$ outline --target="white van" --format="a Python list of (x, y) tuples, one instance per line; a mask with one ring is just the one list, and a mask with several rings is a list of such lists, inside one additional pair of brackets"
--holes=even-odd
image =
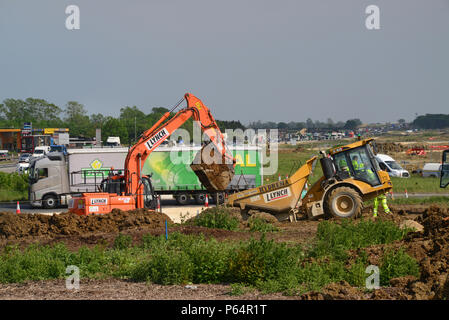
[(381, 169), (381, 170), (386, 171), (389, 175), (391, 177), (400, 177), (409, 178), (410, 176), (409, 172), (401, 167), (393, 158), (387, 155), (383, 154), (377, 154), (376, 156), (376, 160), (377, 160)]
[(422, 176), (425, 177), (440, 177), (441, 166), (443, 166), (439, 163), (425, 163), (422, 170)]
[(50, 146), (38, 146), (37, 148), (36, 146), (32, 155), (32, 157), (42, 157), (46, 155), (46, 154), (50, 152)]

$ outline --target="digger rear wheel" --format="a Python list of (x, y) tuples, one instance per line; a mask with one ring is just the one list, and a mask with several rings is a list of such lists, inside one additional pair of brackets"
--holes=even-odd
[(332, 190), (327, 200), (326, 207), (327, 210), (332, 216), (340, 218), (355, 218), (360, 216), (363, 208), (363, 203), (361, 197), (357, 191), (349, 187), (339, 187), (333, 190)]

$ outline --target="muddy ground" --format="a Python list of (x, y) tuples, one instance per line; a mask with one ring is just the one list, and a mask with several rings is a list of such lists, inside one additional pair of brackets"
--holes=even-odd
[[(311, 292), (298, 296), (284, 296), (280, 293), (265, 295), (253, 290), (238, 296), (230, 296), (231, 287), (225, 284), (219, 285), (195, 285), (194, 289), (183, 286), (165, 286), (131, 282), (117, 279), (97, 280), (81, 280), (81, 289), (76, 292), (66, 290), (64, 280), (39, 281), (20, 284), (0, 284), (0, 299), (193, 299), (318, 299), (449, 299), (449, 281), (448, 277), (449, 263), (449, 213), (447, 207), (419, 205), (391, 205), (393, 214), (388, 215), (381, 213), (378, 219), (391, 220), (399, 225), (407, 220), (413, 220), (421, 224), (425, 230), (421, 232), (412, 232), (402, 241), (384, 246), (380, 245), (353, 251), (354, 258), (362, 250), (367, 251), (371, 263), (376, 264), (378, 257), (390, 247), (404, 247), (408, 253), (418, 261), (421, 271), (420, 279), (406, 277), (391, 280), (391, 286), (372, 291), (352, 287), (346, 283), (332, 283), (319, 292)], [(119, 233), (131, 235), (135, 244), (139, 243), (144, 234), (160, 235), (165, 233), (165, 221), (167, 221), (169, 233), (176, 231), (186, 234), (201, 234), (221, 240), (243, 240), (258, 236), (257, 232), (249, 232), (243, 220), (239, 231), (233, 231), (175, 224), (165, 214), (136, 210), (128, 213), (116, 211), (106, 216), (79, 217), (66, 213), (52, 216), (30, 215), (17, 215), (10, 213), (0, 213), (0, 248), (8, 244), (17, 244), (24, 246), (37, 242), (44, 244), (63, 242), (72, 250), (76, 250), (83, 246), (94, 246), (98, 244), (112, 246), (114, 240)], [(285, 242), (304, 243), (310, 241), (314, 238), (319, 221), (300, 220), (294, 223), (285, 222), (275, 223), (281, 232), (268, 233), (268, 238)], [(369, 207), (364, 210), (364, 216), (373, 220)]]

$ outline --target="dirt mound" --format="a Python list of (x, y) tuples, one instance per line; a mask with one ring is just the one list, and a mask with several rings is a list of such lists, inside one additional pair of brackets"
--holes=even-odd
[(269, 213), (256, 211), (250, 216), (249, 220), (254, 219), (260, 219), (267, 223), (276, 224), (278, 223), (278, 221), (276, 217)]
[(303, 300), (354, 300), (367, 299), (360, 290), (351, 286), (346, 281), (342, 281), (338, 283), (332, 283), (323, 288), (320, 292), (316, 291), (312, 291), (308, 293), (301, 295), (299, 299)]
[(404, 242), (407, 248), (407, 252), (417, 260), (420, 266), (421, 276), (417, 281), (409, 283), (405, 289), (413, 299), (449, 299), (449, 281), (448, 277), (449, 271), (449, 215), (448, 208), (435, 205), (432, 205), (425, 210), (422, 216), (415, 220), (424, 227), (424, 233), (415, 232), (411, 233), (405, 238)]
[[(415, 299), (419, 300), (436, 299), (449, 299), (449, 210), (445, 206), (431, 205), (424, 209), (422, 215), (413, 221), (420, 224), (425, 229), (421, 232), (410, 232), (403, 240), (387, 245), (376, 245), (351, 251), (350, 255), (355, 259), (363, 250), (368, 256), (368, 263), (379, 266), (381, 258), (388, 249), (394, 249), (405, 248), (407, 253), (418, 262), (420, 270), (419, 279), (411, 276), (390, 279), (390, 287), (383, 287), (377, 290), (367, 291), (363, 288), (352, 287), (346, 282), (333, 283), (323, 288), (320, 292), (314, 291), (302, 295), (300, 299), (316, 300), (345, 299), (355, 300), (360, 299)], [(393, 214), (380, 214), (378, 219), (391, 221), (399, 226), (406, 221), (411, 221), (401, 208), (400, 210), (392, 210)]]
[(389, 142), (384, 142), (386, 143), (376, 143), (376, 145), (378, 153), (388, 153), (386, 154), (393, 152), (402, 152), (407, 150), (408, 148), (402, 144)]
[(89, 233), (116, 233), (124, 230), (136, 228), (143, 229), (163, 228), (166, 220), (171, 223), (173, 222), (167, 215), (143, 209), (139, 209), (125, 212), (120, 210), (114, 209), (111, 213), (104, 215), (100, 215), (80, 216), (67, 212), (50, 216), (35, 214), (18, 215), (13, 213), (0, 213), (0, 238), (7, 239), (14, 239), (43, 236), (48, 237), (54, 237), (62, 235), (83, 235)]

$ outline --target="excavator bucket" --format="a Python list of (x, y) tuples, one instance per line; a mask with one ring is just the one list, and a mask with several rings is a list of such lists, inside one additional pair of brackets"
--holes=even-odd
[(233, 164), (226, 163), (225, 158), (216, 148), (211, 142), (210, 144), (204, 145), (201, 150), (197, 154), (193, 162), (190, 166), (198, 177), (200, 181), (206, 188), (210, 192), (224, 191), (230, 183), (233, 178), (235, 173)]

